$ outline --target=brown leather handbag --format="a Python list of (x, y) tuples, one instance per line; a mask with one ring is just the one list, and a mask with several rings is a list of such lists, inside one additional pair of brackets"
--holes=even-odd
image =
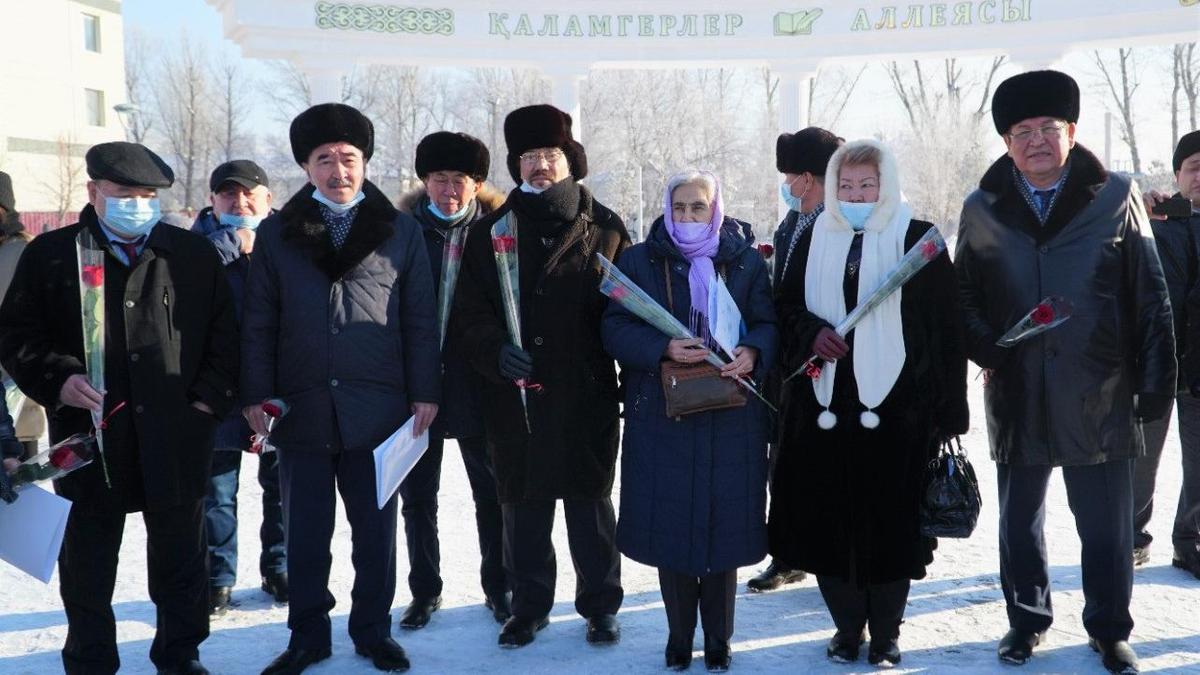
[[(718, 368), (710, 363), (683, 364), (668, 359), (660, 363), (660, 373), (663, 389), (667, 416), (678, 420), (685, 415), (709, 411), (741, 407), (747, 404), (747, 394), (733, 379), (722, 377)], [(669, 267), (664, 259), (664, 272), (667, 292), (668, 308), (673, 314), (673, 302)]]

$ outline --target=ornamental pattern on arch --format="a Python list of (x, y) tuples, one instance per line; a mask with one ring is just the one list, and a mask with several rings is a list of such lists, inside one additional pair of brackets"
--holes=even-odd
[(451, 9), (437, 9), (402, 7), (391, 5), (369, 5), (321, 1), (315, 4), (316, 24), (318, 28), (380, 32), (440, 35), (452, 35), (454, 31), (454, 15)]

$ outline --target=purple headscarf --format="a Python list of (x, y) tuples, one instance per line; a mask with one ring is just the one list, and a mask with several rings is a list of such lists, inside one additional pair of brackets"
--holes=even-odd
[(666, 229), (671, 239), (690, 264), (688, 279), (693, 313), (707, 315), (710, 290), (715, 278), (713, 259), (718, 250), (723, 214), (723, 207), (719, 180), (709, 171), (698, 172), (710, 179), (714, 186), (714, 193), (711, 198), (712, 218), (708, 224), (692, 223), (675, 223), (673, 219), (672, 196), (675, 180), (687, 174), (678, 174), (668, 181), (664, 199), (664, 220)]

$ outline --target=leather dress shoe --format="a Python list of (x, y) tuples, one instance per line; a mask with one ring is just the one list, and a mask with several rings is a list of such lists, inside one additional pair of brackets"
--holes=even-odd
[(216, 586), (211, 589), (209, 608), (209, 612), (210, 616), (219, 616), (225, 614), (231, 606), (231, 587), (225, 586)]
[(725, 640), (719, 640), (710, 638), (705, 636), (704, 660), (707, 671), (712, 672), (724, 672), (729, 669), (731, 661), (731, 652), (729, 642)]
[(693, 660), (692, 647), (690, 640), (685, 644), (683, 641), (676, 641), (673, 637), (669, 637), (665, 652), (665, 665), (669, 670), (678, 671), (682, 671), (689, 668)]
[(305, 670), (308, 666), (329, 658), (332, 650), (328, 647), (315, 650), (289, 648), (277, 657), (262, 671), (261, 675), (297, 675)]
[(442, 599), (440, 595), (432, 598), (413, 599), (403, 614), (399, 622), (400, 627), (407, 630), (415, 630), (425, 627), (429, 622), (433, 613), (442, 605)]
[(525, 646), (533, 641), (537, 632), (545, 628), (549, 622), (548, 617), (544, 616), (538, 619), (530, 619), (514, 615), (507, 620), (503, 626), (499, 635), (498, 644), (505, 648), (515, 648)]
[(158, 675), (209, 675), (209, 671), (203, 666), (199, 660), (193, 659), (173, 667), (157, 670)]
[(902, 655), (897, 640), (893, 639), (878, 640), (872, 639), (868, 651), (868, 660), (871, 665), (879, 665), (885, 662), (893, 666), (898, 665), (902, 659)]
[(374, 667), (378, 670), (389, 672), (406, 672), (410, 667), (410, 662), (403, 648), (392, 637), (387, 637), (369, 646), (361, 647), (356, 645), (355, 650), (358, 655), (370, 658)]
[(511, 606), (511, 592), (505, 592), (500, 594), (486, 595), (484, 604), (492, 613), (493, 617), (497, 623), (502, 624), (506, 622), (512, 615)]
[(286, 572), (271, 573), (263, 577), (261, 585), (261, 589), (269, 595), (271, 595), (276, 602), (283, 603), (287, 603), (289, 599), (289, 587), (288, 576)]
[(807, 576), (804, 571), (792, 569), (773, 559), (767, 568), (747, 582), (747, 588), (754, 592), (764, 592), (776, 589), (784, 585), (803, 581)]
[(1042, 633), (1021, 630), (1014, 628), (1010, 628), (998, 645), (998, 656), (1001, 661), (1014, 665), (1023, 665), (1031, 658), (1034, 648), (1041, 642)]
[(866, 640), (865, 632), (861, 631), (854, 633), (837, 631), (830, 641), (827, 647), (827, 658), (836, 663), (852, 663), (858, 659), (861, 646)]
[(1194, 546), (1189, 549), (1183, 549), (1177, 548), (1173, 556), (1172, 563), (1173, 567), (1184, 570), (1190, 573), (1198, 579), (1200, 579), (1200, 549)]
[(1142, 566), (1149, 562), (1150, 558), (1150, 553), (1148, 545), (1143, 547), (1135, 547), (1133, 550), (1133, 563), (1135, 567)]
[(617, 644), (620, 638), (620, 627), (614, 615), (608, 614), (602, 614), (587, 619), (586, 641), (592, 644), (603, 645)]
[(1089, 638), (1089, 646), (1101, 655), (1104, 667), (1108, 672), (1123, 675), (1134, 675), (1140, 672), (1139, 668), (1138, 657), (1127, 641), (1123, 640), (1100, 640), (1093, 638)]

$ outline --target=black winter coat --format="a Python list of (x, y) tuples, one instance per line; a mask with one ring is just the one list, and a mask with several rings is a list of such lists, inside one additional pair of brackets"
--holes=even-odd
[[(514, 189), (504, 207), (472, 226), (468, 238), (450, 330), (451, 340), (459, 341), (475, 370), (485, 378), (481, 388), (485, 425), (501, 500), (506, 503), (529, 499), (597, 499), (611, 494), (619, 437), (617, 381), (613, 360), (601, 345), (601, 318), (608, 300), (599, 292), (600, 269), (593, 256), (596, 252), (615, 262), (631, 242), (622, 221), (610, 210), (595, 201), (588, 189), (579, 184), (579, 212), (547, 250), (534, 228), (521, 230), (522, 220), (530, 216), (514, 207), (522, 199)], [(490, 235), (492, 225), (506, 215), (517, 220), (522, 336), (525, 350), (533, 356), (533, 379), (542, 389), (527, 391), (529, 420), (533, 434), (527, 432), (518, 388), (499, 374), (499, 347), (509, 340)], [(546, 264), (530, 265), (528, 261), (546, 260)]]
[(411, 402), (438, 403), (440, 388), (439, 350), (433, 284), (420, 227), (411, 217), (399, 213), (369, 180), (363, 184), (364, 198), (343, 246), (335, 250), (309, 184), (301, 188), (279, 212), (260, 224), (244, 300), (242, 389), (244, 406), (278, 396), (290, 405), (290, 412), (278, 422), (271, 434), (271, 444), (286, 450), (326, 453), (372, 450), (411, 416)]
[[(214, 433), (218, 420), (235, 406), (238, 363), (237, 321), (228, 282), (216, 253), (203, 237), (159, 222), (153, 229), (132, 269), (110, 254), (105, 256), (106, 335), (105, 340), (106, 413), (124, 399), (126, 407), (112, 415), (102, 437), (113, 490), (106, 488), (99, 460), (57, 482), (58, 493), (78, 503), (116, 502), (127, 510), (160, 509), (204, 497), (209, 474)], [(51, 443), (93, 428), (88, 410), (58, 405), (61, 387), (71, 375), (84, 373), (76, 235), (86, 226), (100, 242), (107, 242), (90, 204), (81, 212), (79, 223), (38, 236), (25, 250), (0, 313), (0, 360), (22, 391), (47, 409)], [(197, 400), (209, 405), (216, 416), (203, 413), (190, 405)]]
[[(1012, 161), (1007, 155), (995, 162), (963, 205), (955, 262), (965, 320), (968, 357), (992, 372), (985, 388), (985, 404), (992, 457), (998, 462), (1017, 465), (1074, 466), (1136, 457), (1144, 453), (1141, 435), (1135, 430), (1134, 395), (1143, 393), (1165, 398), (1175, 395), (1176, 359), (1168, 289), (1137, 187), (1126, 177), (1107, 173), (1093, 154), (1077, 144), (1069, 155), (1070, 172), (1043, 226), (1018, 189)], [(1072, 318), (1052, 330), (1008, 348), (998, 347), (995, 341), (1046, 296), (1059, 295), (1073, 304)]]
[[(816, 420), (823, 409), (816, 400), (811, 379), (802, 374), (783, 385), (779, 455), (773, 476), (769, 529), (771, 554), (795, 568), (865, 584), (923, 578), (937, 541), (922, 537), (919, 530), (920, 489), (928, 460), (937, 452), (937, 437), (966, 433), (969, 421), (966, 393), (966, 362), (953, 268), (945, 251), (909, 280), (902, 290), (901, 311), (906, 359), (895, 385), (875, 411), (881, 419), (878, 428), (866, 429), (859, 422), (862, 406), (853, 377), (854, 333), (849, 333), (850, 355), (838, 361), (831, 410), (839, 421), (833, 429), (820, 429)], [(832, 325), (808, 310), (805, 299), (805, 284), (840, 283), (844, 280), (807, 279), (807, 262), (814, 229), (808, 228), (796, 243), (790, 270), (775, 295), (781, 334), (783, 373), (790, 374), (809, 358), (817, 331)], [(914, 219), (908, 226), (904, 249), (909, 250), (933, 225)]]
[(1149, 221), (1154, 237), (1157, 251), (1162, 265), (1171, 303), (1177, 360), (1179, 365), (1177, 390), (1185, 393), (1195, 385), (1200, 385), (1200, 362), (1200, 305), (1200, 215), (1194, 213), (1186, 218), (1153, 219)]

